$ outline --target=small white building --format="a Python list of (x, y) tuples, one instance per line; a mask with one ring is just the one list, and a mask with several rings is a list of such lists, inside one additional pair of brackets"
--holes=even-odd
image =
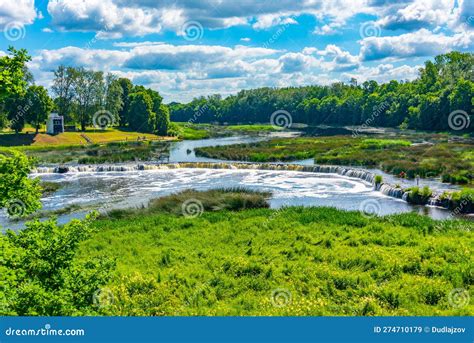
[(60, 116), (56, 113), (51, 113), (48, 118), (47, 123), (47, 133), (53, 135), (59, 134), (64, 132), (64, 120), (63, 116)]

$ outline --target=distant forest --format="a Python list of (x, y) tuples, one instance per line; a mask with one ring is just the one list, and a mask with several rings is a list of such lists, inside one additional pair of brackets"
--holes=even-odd
[(224, 98), (219, 95), (196, 98), (188, 104), (174, 103), (169, 104), (172, 121), (199, 123), (268, 123), (273, 112), (283, 110), (290, 114), (293, 123), (302, 123), (310, 125), (358, 125), (392, 127), (426, 130), (472, 132), (474, 125), (470, 119), (474, 103), (474, 54), (470, 53), (452, 52), (436, 56), (434, 61), (427, 61), (420, 70), (418, 78), (412, 81), (400, 82), (394, 80), (380, 85), (374, 80), (359, 84), (354, 78), (348, 83), (335, 83), (329, 86), (310, 86), (279, 88), (263, 88), (241, 91), (237, 94)]

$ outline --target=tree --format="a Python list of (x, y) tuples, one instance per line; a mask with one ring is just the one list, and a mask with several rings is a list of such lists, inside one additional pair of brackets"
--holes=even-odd
[(27, 122), (34, 125), (37, 135), (41, 124), (44, 124), (53, 107), (53, 101), (49, 96), (47, 90), (42, 86), (30, 86), (27, 91), (26, 96), (26, 102), (28, 106), (26, 113), (27, 119), (26, 117)]
[(13, 150), (6, 153), (0, 153), (0, 208), (6, 208), (8, 213), (15, 216), (22, 216), (32, 213), (41, 207), (40, 199), (41, 193), (41, 189), (39, 185), (39, 179), (33, 179), (28, 177), (34, 165), (32, 159), (21, 153)]
[(132, 92), (133, 86), (132, 82), (128, 79), (124, 78), (120, 78), (117, 80), (120, 85), (122, 89), (122, 95), (121, 93), (122, 101), (122, 108), (118, 111), (119, 119), (119, 125), (123, 127), (127, 126), (129, 123), (128, 117), (131, 98), (130, 100), (130, 95)]
[(136, 131), (143, 132), (150, 132), (153, 126), (153, 122), (154, 112), (152, 111), (153, 105), (152, 100), (150, 96), (147, 92), (138, 92), (130, 95), (130, 99), (131, 99), (128, 117), (129, 119), (129, 125), (131, 129)]
[[(0, 235), (0, 315), (83, 315), (97, 313), (98, 309), (93, 302), (93, 297), (110, 278), (110, 272), (115, 265), (114, 261), (99, 259), (80, 260), (75, 259), (80, 241), (87, 239), (91, 232), (90, 223), (93, 217), (89, 217), (84, 221), (74, 220), (67, 224), (58, 226), (53, 218), (42, 222), (38, 220), (24, 224), (26, 228), (16, 233), (9, 231), (4, 235)], [(40, 208), (41, 189), (39, 185), (39, 179), (33, 179), (28, 176), (33, 166), (32, 160), (16, 150), (0, 154), (0, 208), (6, 208), (10, 216), (23, 216), (31, 213)]]
[(8, 48), (9, 55), (0, 58), (0, 103), (4, 103), (7, 98), (24, 95), (26, 91), (26, 87), (28, 83), (28, 74), (24, 72), (27, 70), (25, 64), (32, 59), (31, 58), (25, 49), (17, 50), (12, 47)]
[(114, 75), (109, 73), (105, 79), (105, 108), (113, 117), (113, 122), (118, 124), (119, 120), (119, 113), (123, 107), (123, 100), (122, 96), (123, 94), (123, 90), (120, 83)]
[(22, 316), (31, 315), (54, 316), (65, 315), (87, 315), (97, 313), (101, 309), (93, 302), (101, 299), (94, 299), (94, 295), (99, 293), (103, 285), (109, 280), (111, 271), (115, 263), (108, 259), (91, 258), (84, 260), (76, 259), (79, 243), (87, 239), (92, 231), (90, 227), (91, 216), (84, 221), (74, 220), (64, 225), (58, 226), (54, 219), (26, 223), (26, 228), (16, 233), (8, 231), (6, 235), (0, 235), (0, 272), (2, 276), (0, 280), (0, 315), (18, 315)]
[(167, 106), (163, 104), (160, 104), (160, 106), (158, 110), (155, 114), (155, 131), (158, 135), (165, 136), (168, 134), (168, 130), (170, 123), (170, 119), (169, 110)]
[(59, 66), (55, 73), (54, 72), (55, 77), (53, 82), (52, 91), (55, 96), (55, 102), (57, 110), (59, 115), (64, 116), (65, 122), (69, 122), (72, 120), (71, 113), (73, 106), (75, 94), (74, 91), (74, 84), (76, 80), (77, 73), (75, 69), (71, 67)]
[(7, 113), (7, 118), (9, 122), (9, 127), (17, 134), (22, 131), (25, 125), (27, 112), (30, 105), (26, 101), (26, 97), (18, 95), (14, 97), (8, 98), (5, 103), (5, 109)]
[(103, 72), (95, 72), (91, 70), (86, 70), (83, 68), (76, 69), (77, 74), (75, 83), (74, 84), (74, 89), (77, 111), (77, 119), (81, 126), (81, 130), (85, 131), (86, 127), (92, 120), (92, 114), (99, 110), (103, 102), (103, 88), (104, 90), (103, 81)]

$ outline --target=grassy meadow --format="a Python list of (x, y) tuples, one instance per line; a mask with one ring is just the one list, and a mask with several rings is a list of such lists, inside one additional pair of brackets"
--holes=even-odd
[[(472, 222), (457, 220), (437, 221), (415, 214), (404, 214), (385, 217), (368, 218), (357, 212), (346, 212), (331, 208), (314, 208), (292, 207), (276, 210), (268, 209), (265, 200), (268, 195), (245, 191), (230, 190), (226, 191), (197, 192), (190, 191), (156, 200), (146, 209), (112, 211), (93, 223), (95, 233), (80, 245), (77, 259), (113, 258), (116, 262), (116, 269), (106, 289), (113, 294), (113, 301), (99, 310), (104, 315), (296, 315), (473, 315), (473, 303), (460, 307), (450, 303), (450, 294), (457, 289), (473, 290), (472, 248), (473, 244)], [(183, 206), (190, 199), (200, 205), (188, 214)]]

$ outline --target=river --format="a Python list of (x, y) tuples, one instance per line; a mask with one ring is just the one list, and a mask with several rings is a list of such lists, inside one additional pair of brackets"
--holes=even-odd
[[(445, 218), (450, 215), (449, 211), (440, 208), (427, 206), (413, 206), (400, 199), (392, 198), (374, 190), (370, 183), (357, 178), (328, 173), (314, 173), (279, 170), (183, 168), (171, 169), (136, 170), (135, 164), (121, 164), (125, 171), (98, 172), (94, 171), (70, 172), (62, 174), (48, 172), (33, 174), (45, 181), (60, 183), (62, 187), (52, 195), (42, 198), (43, 211), (57, 210), (69, 206), (78, 206), (86, 209), (59, 216), (59, 222), (63, 223), (75, 217), (81, 218), (93, 208), (103, 211), (115, 208), (146, 206), (148, 200), (191, 188), (201, 190), (216, 188), (243, 187), (272, 192), (270, 203), (272, 208), (297, 205), (310, 206), (331, 206), (347, 210), (367, 209), (381, 215), (414, 211), (425, 214), (437, 219)], [(197, 157), (193, 151), (197, 147), (257, 142), (268, 138), (268, 136), (241, 136), (177, 142), (171, 143), (169, 162), (219, 162), (219, 160)], [(436, 190), (440, 191), (454, 187), (435, 180), (422, 180), (422, 185), (427, 185)], [(0, 226), (16, 229), (22, 227), (22, 222), (10, 222), (4, 212), (0, 217)], [(384, 175), (384, 179), (410, 186), (414, 181), (396, 179), (378, 170), (372, 172)], [(293, 163), (306, 165), (313, 164), (312, 159)]]

